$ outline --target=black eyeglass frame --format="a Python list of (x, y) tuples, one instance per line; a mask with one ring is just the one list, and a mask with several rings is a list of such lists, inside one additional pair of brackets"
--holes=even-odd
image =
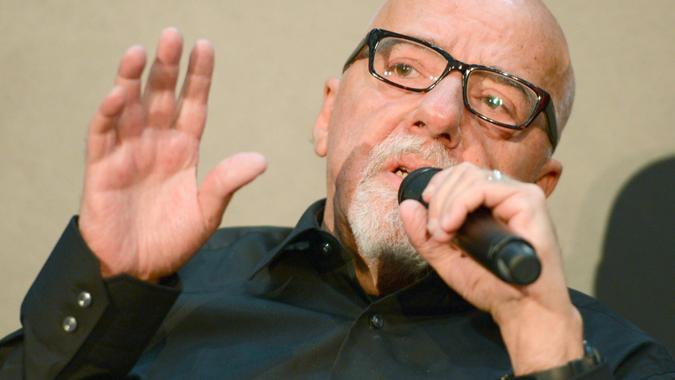
[[(382, 29), (375, 28), (371, 30), (359, 44), (346, 61), (343, 67), (343, 73), (357, 60), (363, 58), (362, 53), (364, 47), (368, 45), (369, 72), (372, 76), (390, 85), (409, 91), (421, 93), (429, 92), (442, 80), (453, 71), (457, 70), (462, 73), (463, 81), (463, 100), (465, 108), (481, 119), (501, 127), (516, 130), (522, 130), (528, 127), (543, 110), (548, 122), (546, 131), (554, 151), (558, 142), (558, 135), (554, 104), (550, 95), (546, 91), (519, 77), (492, 67), (474, 64), (467, 64), (457, 60), (444, 50), (426, 41), (416, 38)], [(469, 103), (467, 91), (469, 74), (476, 69), (500, 74), (524, 85), (532, 90), (537, 96), (537, 103), (532, 113), (528, 119), (519, 125), (513, 125), (502, 123), (481, 114), (474, 110)], [(374, 68), (374, 53), (378, 43), (385, 37), (393, 37), (410, 41), (430, 48), (445, 58), (448, 62), (442, 74), (431, 84), (425, 88), (411, 88), (391, 81), (377, 73)]]

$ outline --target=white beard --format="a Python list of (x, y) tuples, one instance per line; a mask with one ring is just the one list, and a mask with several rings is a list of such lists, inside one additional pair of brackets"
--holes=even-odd
[(397, 263), (402, 268), (397, 268), (399, 272), (406, 273), (416, 277), (428, 269), (428, 264), (416, 251), (409, 241), (400, 216), (397, 194), (397, 189), (392, 189), (390, 185), (379, 182), (375, 176), (381, 174), (387, 161), (394, 157), (399, 157), (403, 154), (414, 154), (436, 167), (446, 168), (453, 164), (444, 146), (438, 142), (411, 135), (391, 134), (370, 152), (364, 176), (357, 186), (347, 213), (350, 226), (360, 255), (369, 267), (376, 267), (380, 261)]

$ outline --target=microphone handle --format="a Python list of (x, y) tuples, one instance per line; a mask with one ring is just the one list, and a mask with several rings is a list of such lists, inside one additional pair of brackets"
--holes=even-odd
[[(493, 218), (491, 210), (485, 207), (480, 208), (468, 214), (465, 222), (459, 230), (456, 236), (456, 242), (460, 248), (469, 254), (477, 261), (505, 282), (518, 285), (527, 285), (533, 283), (539, 277), (541, 270), (541, 264), (532, 245), (524, 239), (513, 233)], [(429, 206), (423, 200), (421, 195), (430, 180), (441, 169), (428, 167), (418, 169), (410, 173), (403, 181), (399, 190), (399, 203), (407, 199), (415, 199), (426, 207)]]

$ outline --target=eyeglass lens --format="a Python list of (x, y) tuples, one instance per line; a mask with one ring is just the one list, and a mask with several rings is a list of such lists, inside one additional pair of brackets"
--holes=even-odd
[[(465, 97), (470, 108), (475, 112), (497, 122), (514, 126), (519, 126), (530, 118), (536, 107), (538, 98), (533, 90), (521, 83), (500, 73), (481, 69), (468, 70), (465, 80)], [(448, 62), (444, 56), (426, 46), (407, 40), (395, 37), (383, 37), (376, 46), (372, 69), (385, 80), (411, 89), (426, 90), (438, 80), (445, 70)]]

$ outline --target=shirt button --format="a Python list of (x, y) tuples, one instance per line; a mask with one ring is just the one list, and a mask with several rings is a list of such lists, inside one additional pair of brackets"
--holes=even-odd
[(384, 324), (384, 319), (378, 314), (374, 314), (370, 317), (369, 321), (370, 327), (376, 330), (383, 328)]
[(78, 325), (77, 321), (74, 317), (70, 316), (68, 316), (63, 320), (62, 325), (63, 330), (67, 333), (71, 333), (75, 331), (76, 330)]
[(331, 253), (332, 249), (330, 243), (326, 242), (321, 246), (321, 251), (323, 255), (328, 255)]
[(92, 301), (92, 297), (90, 293), (85, 291), (83, 291), (77, 295), (77, 303), (79, 307), (83, 308), (87, 308), (91, 305)]

